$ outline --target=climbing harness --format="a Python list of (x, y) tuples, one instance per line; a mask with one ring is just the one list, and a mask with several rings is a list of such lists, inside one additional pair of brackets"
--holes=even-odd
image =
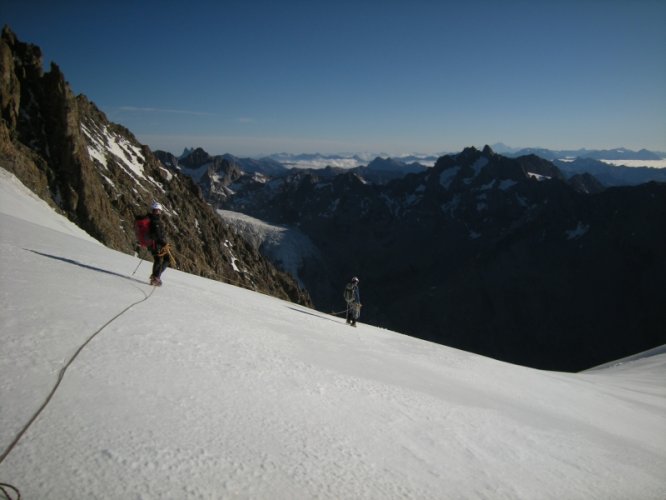
[(171, 246), (168, 242), (167, 244), (163, 246), (159, 252), (157, 254), (158, 257), (163, 257), (168, 255), (169, 259), (170, 265), (172, 268), (176, 266), (176, 261), (171, 251)]

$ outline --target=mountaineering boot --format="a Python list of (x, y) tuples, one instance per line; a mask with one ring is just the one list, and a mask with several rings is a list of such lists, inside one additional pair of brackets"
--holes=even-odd
[(161, 286), (162, 284), (161, 279), (152, 275), (151, 274), (150, 281), (150, 285), (157, 286)]

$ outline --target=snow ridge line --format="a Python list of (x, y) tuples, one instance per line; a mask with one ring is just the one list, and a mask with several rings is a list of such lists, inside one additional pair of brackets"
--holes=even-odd
[(135, 306), (149, 299), (154, 292), (156, 287), (152, 287), (151, 292), (147, 295), (142, 291), (145, 297), (129, 305), (109, 320), (96, 331), (86, 340), (79, 347), (60, 371), (56, 383), (42, 404), (39, 408), (7, 448), (0, 456), (0, 465), (3, 462), (29, 428), (39, 416), (51, 400), (59, 386), (64, 376), (66, 371), (85, 347), (102, 331), (110, 324)]

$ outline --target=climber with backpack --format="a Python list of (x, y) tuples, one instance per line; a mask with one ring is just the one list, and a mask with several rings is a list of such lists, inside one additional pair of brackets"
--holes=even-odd
[(350, 282), (346, 284), (344, 292), (344, 298), (347, 305), (346, 314), (346, 322), (352, 326), (356, 327), (356, 322), (360, 315), (361, 304), (360, 301), (360, 294), (358, 285), (359, 281), (358, 277), (353, 277)]
[(152, 273), (150, 277), (150, 284), (154, 286), (162, 286), (161, 275), (169, 264), (174, 265), (174, 260), (170, 250), (170, 246), (166, 241), (164, 226), (161, 217), (163, 209), (162, 205), (158, 202), (154, 201), (151, 206), (150, 213), (136, 217), (135, 226), (138, 243), (142, 247), (148, 248), (153, 257), (153, 264)]

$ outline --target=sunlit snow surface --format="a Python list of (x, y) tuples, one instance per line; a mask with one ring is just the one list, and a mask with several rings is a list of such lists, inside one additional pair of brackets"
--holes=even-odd
[(147, 262), (132, 276), (139, 260), (103, 247), (31, 196), (5, 170), (0, 170), (0, 234), (2, 303), (0, 321), (0, 453), (4, 453), (50, 392), (62, 368), (86, 340), (99, 331), (71, 364), (51, 401), (0, 465), (0, 482), (15, 485), (26, 499), (179, 499), (183, 498), (302, 499), (504, 499), (666, 499), (666, 353), (579, 374), (546, 372), (515, 366), (361, 324), (356, 330), (345, 325), (344, 320), (253, 292), (171, 270), (164, 272), (164, 287), (155, 289), (144, 283), (150, 271)]

